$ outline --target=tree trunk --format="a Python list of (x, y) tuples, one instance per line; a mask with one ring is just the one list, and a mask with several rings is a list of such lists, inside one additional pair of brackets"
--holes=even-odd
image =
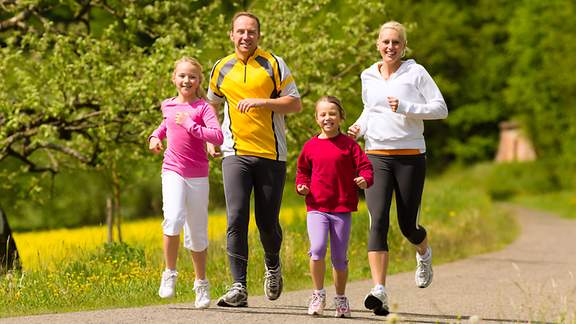
[(118, 242), (122, 242), (121, 221), (121, 216), (120, 209), (121, 205), (120, 198), (120, 178), (117, 171), (115, 162), (113, 162), (112, 169), (112, 173), (113, 195), (113, 203), (114, 217), (116, 224), (117, 230)]
[(107, 241), (108, 243), (112, 243), (114, 241), (113, 232), (114, 221), (113, 220), (113, 214), (112, 201), (110, 197), (106, 197), (106, 214), (107, 234)]
[(20, 270), (21, 268), (20, 260), (16, 245), (12, 235), (11, 229), (8, 223), (7, 218), (2, 209), (0, 207), (0, 273), (4, 273), (11, 270)]

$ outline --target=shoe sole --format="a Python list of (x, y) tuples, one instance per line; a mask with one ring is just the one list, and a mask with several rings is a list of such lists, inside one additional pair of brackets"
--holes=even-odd
[(268, 299), (268, 300), (272, 301), (276, 300), (280, 297), (281, 293), (281, 291), (277, 294), (279, 295), (274, 296), (270, 296), (266, 294), (266, 296)]
[(351, 314), (336, 314), (335, 317), (338, 318), (351, 318)]
[(323, 314), (323, 312), (317, 311), (315, 312), (308, 312), (308, 315), (315, 316), (322, 316)]
[(388, 315), (389, 314), (389, 310), (387, 308), (383, 307), (383, 304), (381, 300), (376, 297), (372, 295), (370, 295), (365, 298), (364, 303), (365, 307), (368, 309), (373, 311), (375, 315), (384, 316)]
[(234, 304), (228, 303), (225, 301), (221, 299), (220, 299), (217, 303), (218, 306), (223, 307), (247, 307), (248, 305), (248, 303), (246, 301)]

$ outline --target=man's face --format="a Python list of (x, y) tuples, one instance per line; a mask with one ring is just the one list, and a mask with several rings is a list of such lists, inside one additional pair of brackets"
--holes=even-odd
[(241, 55), (247, 58), (254, 52), (258, 45), (259, 39), (260, 37), (258, 29), (258, 25), (256, 20), (250, 17), (246, 16), (240, 16), (234, 21), (233, 25), (233, 29), (230, 33), (230, 38), (234, 43), (236, 52)]

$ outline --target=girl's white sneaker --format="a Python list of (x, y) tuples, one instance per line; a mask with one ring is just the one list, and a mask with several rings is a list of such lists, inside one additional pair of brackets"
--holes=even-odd
[(177, 280), (178, 272), (175, 270), (171, 270), (167, 269), (162, 273), (161, 284), (158, 293), (161, 298), (171, 298), (175, 296), (175, 288)]
[(195, 305), (196, 308), (205, 308), (209, 307), (211, 301), (210, 300), (210, 291), (209, 284), (208, 280), (196, 280), (194, 285), (194, 289), (196, 294)]

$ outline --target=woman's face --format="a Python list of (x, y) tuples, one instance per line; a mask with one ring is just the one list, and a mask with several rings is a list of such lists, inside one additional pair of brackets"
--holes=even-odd
[(399, 32), (393, 29), (389, 28), (384, 28), (380, 34), (377, 43), (377, 47), (385, 63), (395, 63), (401, 60), (404, 52), (405, 46), (405, 42), (401, 37)]

